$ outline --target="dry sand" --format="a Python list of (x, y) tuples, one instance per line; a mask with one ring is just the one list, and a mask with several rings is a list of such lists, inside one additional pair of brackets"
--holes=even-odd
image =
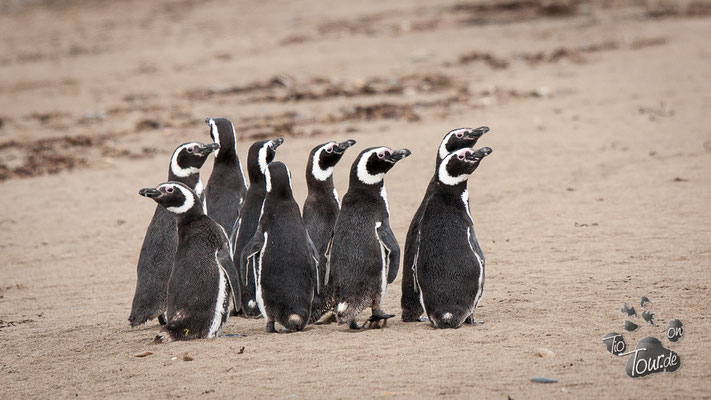
[[(219, 0), (142, 2), (0, 1), (0, 320), (0, 398), (54, 397), (357, 398), (395, 397), (496, 398), (658, 398), (711, 396), (709, 291), (711, 238), (711, 4), (707, 2), (614, 1), (498, 2), (422, 1), (308, 2), (231, 2)], [(488, 125), (492, 130), (478, 144), (495, 149), (470, 179), (471, 208), (487, 263), (486, 290), (477, 313), (486, 324), (441, 332), (424, 323), (405, 324), (396, 318), (384, 329), (352, 333), (339, 325), (317, 326), (296, 334), (266, 334), (263, 320), (230, 319), (225, 332), (248, 335), (163, 345), (150, 344), (159, 328), (155, 321), (134, 330), (128, 324), (137, 257), (155, 203), (137, 196), (138, 189), (165, 181), (169, 155), (180, 142), (210, 139), (203, 118), (225, 116), (238, 123), (240, 156), (256, 138), (285, 136), (277, 157), (293, 169), (297, 201), (305, 199), (304, 168), (308, 151), (318, 143), (349, 138), (359, 141), (334, 172), (338, 190), (345, 194), (349, 166), (359, 149), (374, 145), (411, 148), (413, 154), (386, 177), (395, 234), (401, 242), (432, 172), (436, 146), (447, 129)], [(650, 297), (659, 325), (625, 334), (629, 347), (648, 334), (660, 337), (668, 319), (681, 318), (687, 330), (683, 341), (667, 345), (681, 355), (680, 371), (634, 380), (624, 374), (625, 361), (606, 353), (600, 337), (623, 328), (622, 303), (637, 305), (641, 295)], [(400, 278), (390, 288), (385, 309), (399, 313)], [(544, 385), (529, 382), (534, 375), (556, 378), (560, 383)], [(554, 357), (538, 357), (540, 347), (554, 351)]]

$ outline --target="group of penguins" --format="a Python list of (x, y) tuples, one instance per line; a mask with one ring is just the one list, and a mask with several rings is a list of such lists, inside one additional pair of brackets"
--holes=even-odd
[[(157, 317), (163, 328), (154, 340), (163, 342), (220, 336), (230, 314), (252, 318), (265, 317), (267, 332), (276, 332), (275, 322), (288, 332), (301, 331), (310, 323), (339, 322), (353, 329), (384, 326), (391, 316), (382, 309), (388, 285), (396, 279), (400, 264), (400, 248), (389, 224), (389, 206), (383, 177), (396, 163), (412, 154), (408, 149), (392, 150), (386, 146), (363, 149), (351, 166), (348, 190), (341, 202), (333, 182), (333, 170), (347, 149), (355, 144), (355, 140), (320, 144), (310, 152), (306, 172), (308, 191), (302, 214), (292, 192), (291, 173), (284, 163), (273, 160), (283, 139), (256, 141), (249, 149), (247, 163), (248, 185), (236, 149), (235, 126), (226, 118), (206, 118), (213, 144), (193, 142), (180, 145), (171, 156), (168, 181), (153, 188), (140, 189), (139, 194), (154, 200), (158, 204), (147, 231), (139, 256), (136, 288), (129, 320), (132, 327)], [(430, 321), (435, 328), (458, 328), (464, 323), (475, 324), (474, 313), (483, 292), (485, 259), (475, 235), (467, 187), (468, 177), (492, 150), (486, 147), (476, 150), (472, 148), (489, 127), (455, 129), (446, 134), (437, 149), (434, 175), (408, 230), (405, 244), (401, 302), (403, 322)], [(214, 153), (214, 169), (204, 190), (199, 172), (209, 155)], [(366, 308), (373, 310), (369, 319), (360, 326), (355, 318)]]

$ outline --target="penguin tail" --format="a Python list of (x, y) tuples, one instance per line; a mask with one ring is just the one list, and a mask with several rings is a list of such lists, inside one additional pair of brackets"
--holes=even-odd
[(346, 301), (342, 301), (337, 304), (336, 309), (336, 318), (339, 324), (349, 323), (355, 319), (360, 313), (364, 307), (362, 304), (351, 303)]
[(446, 312), (442, 313), (438, 313), (432, 317), (432, 321), (435, 327), (441, 329), (457, 329), (463, 324), (465, 317), (464, 318), (459, 315), (459, 313)]
[(287, 322), (285, 326), (288, 330), (292, 332), (301, 331), (305, 328), (306, 322), (305, 318), (298, 314), (293, 313), (288, 316)]

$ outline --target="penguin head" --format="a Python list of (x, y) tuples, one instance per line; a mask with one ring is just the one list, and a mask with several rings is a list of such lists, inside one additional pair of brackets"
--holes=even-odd
[(320, 181), (324, 181), (331, 177), (333, 172), (333, 168), (340, 160), (347, 149), (356, 143), (354, 139), (350, 139), (339, 143), (334, 141), (316, 146), (311, 152), (310, 167), (309, 173), (316, 179)]
[(467, 180), (469, 175), (475, 171), (482, 159), (492, 153), (492, 148), (485, 147), (477, 150), (469, 149), (460, 149), (450, 153), (445, 157), (440, 165), (438, 172), (438, 180), (447, 185), (456, 185)]
[(407, 149), (392, 150), (387, 147), (374, 147), (362, 151), (354, 163), (351, 172), (351, 177), (355, 176), (362, 184), (373, 185), (382, 182), (384, 176), (398, 161), (403, 159), (410, 155), (411, 151)]
[(150, 198), (170, 212), (174, 214), (185, 214), (191, 211), (196, 211), (202, 213), (202, 205), (196, 193), (186, 185), (182, 183), (173, 181), (158, 184), (155, 188), (145, 188), (140, 190), (139, 195)]
[(248, 152), (248, 171), (251, 181), (262, 180), (265, 174), (268, 166), (274, 159), (276, 154), (276, 149), (284, 142), (284, 138), (277, 138), (273, 140), (260, 141), (253, 143)]
[(219, 149), (220, 145), (216, 143), (212, 143), (207, 145), (199, 142), (190, 142), (178, 146), (171, 157), (170, 172), (173, 177), (184, 178), (199, 173), (199, 169), (203, 166), (209, 154)]
[(266, 188), (267, 192), (271, 195), (281, 196), (285, 195), (292, 196), (292, 187), (291, 174), (287, 166), (282, 162), (277, 161), (269, 164), (265, 174)]
[(488, 132), (490, 128), (483, 126), (475, 129), (469, 128), (463, 128), (455, 129), (447, 133), (443, 139), (438, 150), (438, 161), (440, 162), (450, 153), (456, 150), (466, 148), (470, 148), (474, 146), (482, 135)]
[(234, 126), (230, 120), (223, 118), (208, 118), (205, 119), (205, 123), (209, 126), (211, 139), (220, 146), (215, 152), (215, 158), (220, 157), (220, 153), (224, 156), (232, 155), (237, 156), (236, 149), (236, 132)]

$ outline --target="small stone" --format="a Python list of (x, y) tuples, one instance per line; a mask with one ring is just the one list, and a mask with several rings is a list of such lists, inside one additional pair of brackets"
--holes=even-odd
[(533, 377), (532, 379), (531, 377), (531, 382), (538, 383), (556, 383), (560, 382), (556, 379), (544, 377)]
[(245, 350), (245, 347), (243, 346), (241, 346), (240, 349), (239, 349), (237, 354), (243, 354)]
[(540, 357), (545, 358), (550, 358), (555, 357), (555, 353), (551, 350), (546, 348), (538, 348), (537, 351), (537, 353)]
[(194, 359), (189, 353), (185, 352), (184, 354), (183, 352), (182, 359), (184, 361), (193, 361)]
[(149, 356), (154, 354), (153, 352), (149, 351), (145, 351), (136, 354), (133, 356), (141, 358)]

